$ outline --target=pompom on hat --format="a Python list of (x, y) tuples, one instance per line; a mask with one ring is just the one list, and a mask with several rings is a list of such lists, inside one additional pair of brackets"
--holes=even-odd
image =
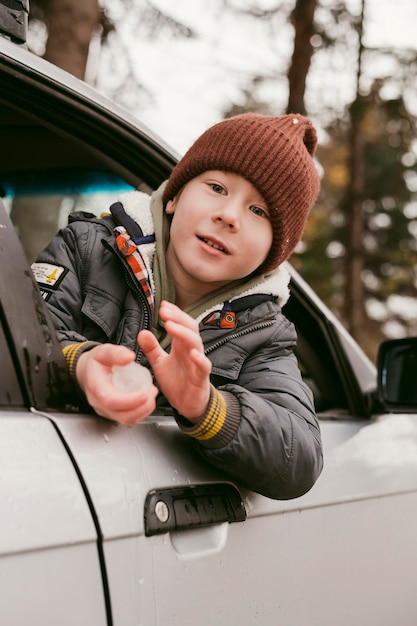
[(310, 121), (302, 115), (294, 114), (279, 116), (268, 116), (251, 113), (245, 113), (222, 121), (206, 130), (194, 143), (175, 167), (168, 180), (163, 195), (164, 204), (173, 199), (187, 182), (206, 171), (213, 170), (222, 170), (235, 173), (250, 181), (263, 197), (269, 209), (273, 232), (273, 241), (268, 255), (258, 272), (268, 272), (273, 270), (291, 255), (302, 235), (308, 215), (316, 200), (320, 189), (319, 175), (313, 161), (317, 140), (316, 130)]

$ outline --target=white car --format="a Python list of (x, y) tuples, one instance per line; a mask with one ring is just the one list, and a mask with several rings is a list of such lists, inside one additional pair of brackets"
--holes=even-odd
[(169, 174), (177, 159), (173, 151), (132, 117), (81, 82), (6, 39), (0, 39), (0, 188), (3, 199), (0, 208), (0, 503), (0, 622), (1, 626), (271, 626), (415, 626), (417, 618), (417, 370), (416, 338), (382, 344), (379, 373), (327, 308), (292, 269), (291, 297), (284, 312), (297, 326), (299, 337), (297, 356), (306, 380), (314, 391), (324, 445), (324, 470), (314, 488), (301, 498), (277, 502), (246, 490), (196, 456), (171, 416), (154, 416), (130, 429), (93, 416), (74, 413), (66, 389), (66, 370), (56, 337), (9, 214), (16, 205), (46, 209), (58, 201), (63, 213), (75, 206), (106, 211), (111, 197), (127, 188), (155, 189)]

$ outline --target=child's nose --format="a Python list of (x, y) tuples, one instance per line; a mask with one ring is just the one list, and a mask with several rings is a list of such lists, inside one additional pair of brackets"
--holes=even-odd
[(234, 230), (238, 230), (240, 225), (240, 214), (241, 208), (239, 203), (235, 202), (225, 202), (216, 212), (213, 217), (215, 221), (224, 223), (229, 229)]

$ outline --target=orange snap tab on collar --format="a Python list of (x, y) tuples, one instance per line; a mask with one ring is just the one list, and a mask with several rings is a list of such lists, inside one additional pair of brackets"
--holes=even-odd
[(225, 329), (234, 329), (236, 325), (236, 316), (235, 312), (229, 311), (222, 311), (221, 315), (220, 316), (219, 324), (220, 328)]

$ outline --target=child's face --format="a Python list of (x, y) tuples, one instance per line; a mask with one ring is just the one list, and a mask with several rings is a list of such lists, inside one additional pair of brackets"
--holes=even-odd
[(247, 276), (257, 269), (265, 260), (272, 244), (273, 234), (268, 210), (265, 200), (251, 183), (237, 174), (216, 170), (206, 172), (189, 181), (175, 198), (167, 203), (166, 212), (173, 215), (167, 254), (168, 268), (174, 282), (179, 298), (185, 297), (187, 302), (186, 306), (197, 300), (202, 296), (232, 281)]

